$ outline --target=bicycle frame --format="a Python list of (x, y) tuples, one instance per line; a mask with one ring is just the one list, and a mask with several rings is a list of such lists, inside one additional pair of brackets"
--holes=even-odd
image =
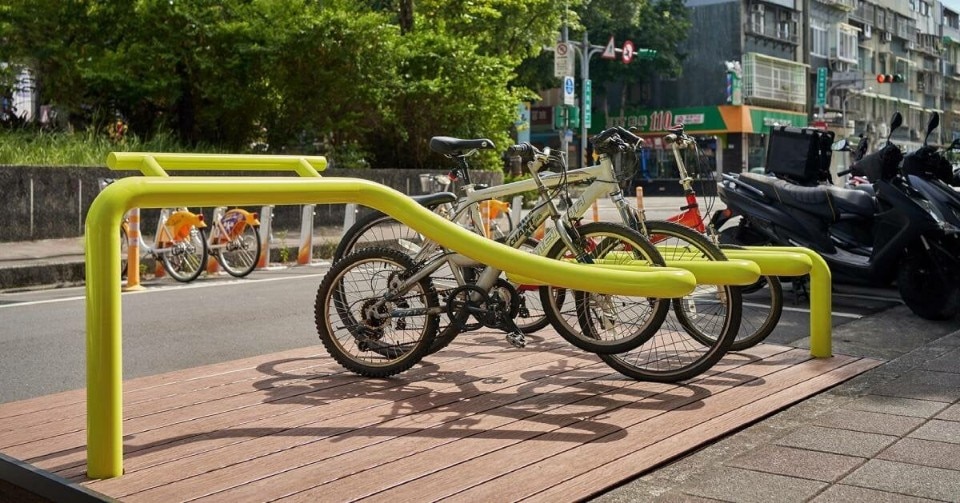
[(257, 214), (240, 208), (236, 208), (228, 210), (224, 207), (218, 207), (214, 210), (213, 219), (213, 225), (207, 241), (207, 246), (209, 251), (225, 248), (242, 233), (246, 226), (259, 226), (260, 222)]
[[(575, 183), (594, 180), (569, 207), (563, 214), (569, 221), (579, 219), (596, 201), (605, 196), (610, 197), (617, 207), (624, 222), (630, 222), (635, 229), (637, 223), (629, 206), (623, 197), (609, 156), (602, 155), (599, 164), (562, 173), (551, 173), (542, 175), (534, 173), (544, 188), (554, 188), (564, 183)], [(538, 182), (531, 178), (493, 187), (475, 190), (473, 184), (466, 185), (463, 189), (465, 196), (458, 201), (451, 220), (462, 225), (469, 217), (474, 222), (481, 222), (479, 202), (540, 189)], [(435, 272), (445, 264), (452, 263), (452, 270), (459, 284), (465, 283), (457, 266), (476, 265), (470, 259), (452, 252), (434, 256), (438, 246), (435, 242), (427, 242), (416, 255), (415, 261), (425, 261), (424, 265), (385, 295), (388, 299)], [(542, 203), (522, 219), (516, 227), (505, 239), (504, 244), (516, 248), (521, 247), (552, 214), (552, 206), (548, 203)], [(553, 227), (546, 233), (534, 250), (534, 254), (545, 256), (557, 241), (565, 241), (570, 247), (570, 237), (564, 235), (565, 231)], [(489, 290), (503, 271), (487, 266), (477, 279), (476, 286), (484, 290)]]

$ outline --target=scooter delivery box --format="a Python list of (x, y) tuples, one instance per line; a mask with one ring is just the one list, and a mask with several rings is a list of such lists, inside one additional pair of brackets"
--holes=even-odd
[(802, 185), (814, 185), (821, 180), (830, 180), (829, 170), (834, 133), (816, 128), (803, 128), (788, 126), (773, 126), (768, 139), (766, 162), (766, 170), (780, 178)]

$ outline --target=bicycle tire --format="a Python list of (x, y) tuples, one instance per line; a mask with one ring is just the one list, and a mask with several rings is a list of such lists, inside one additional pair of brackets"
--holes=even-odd
[[(566, 297), (572, 299), (573, 311), (567, 309), (568, 302), (556, 302), (560, 298), (557, 286), (542, 286), (540, 290), (540, 298), (546, 315), (551, 324), (563, 338), (578, 348), (599, 354), (610, 354), (621, 353), (636, 348), (655, 335), (666, 318), (670, 303), (669, 299), (633, 298), (576, 291)], [(663, 259), (653, 245), (640, 233), (622, 225), (606, 222), (593, 222), (578, 227), (579, 243), (594, 258), (605, 258), (619, 257), (625, 261), (643, 260), (655, 266), (664, 265)], [(555, 259), (565, 259), (570, 253), (562, 242), (557, 242), (546, 255)]]
[[(709, 369), (728, 352), (738, 329), (742, 304), (739, 291), (736, 287), (717, 288), (699, 284), (689, 296), (671, 300), (672, 310), (659, 331), (649, 340), (639, 347), (624, 353), (598, 356), (608, 365), (624, 375), (638, 380), (673, 383), (690, 379)], [(665, 260), (702, 259), (725, 259), (721, 251), (703, 235), (676, 223), (657, 221), (646, 221), (645, 226), (650, 240), (660, 244), (656, 247)], [(704, 325), (695, 322), (689, 311), (689, 302), (708, 303), (712, 295), (712, 290), (724, 292), (716, 297), (723, 300), (723, 315), (707, 325), (716, 336), (704, 333), (708, 331)]]
[[(705, 345), (712, 345), (718, 338), (734, 338), (739, 330), (742, 314), (742, 297), (740, 288), (732, 286), (698, 285), (694, 291), (680, 299), (674, 299), (673, 304), (674, 312), (680, 325), (693, 337)], [(713, 261), (727, 261), (721, 249), (703, 234), (680, 224), (664, 221), (645, 221), (644, 225), (649, 239), (656, 245), (666, 261), (708, 260)]]
[[(742, 351), (758, 344), (764, 340), (771, 334), (778, 324), (782, 314), (783, 304), (783, 297), (782, 284), (777, 276), (761, 276), (756, 284), (740, 288), (742, 295), (752, 297), (744, 299), (743, 304), (740, 329), (729, 351)], [(740, 245), (726, 244), (721, 244), (720, 249), (743, 249)], [(769, 307), (764, 302), (764, 298), (769, 298)]]
[(121, 240), (120, 249), (120, 260), (121, 278), (127, 277), (129, 245), (127, 230), (122, 224), (120, 230), (120, 236)]
[(397, 250), (373, 247), (360, 250), (344, 257), (333, 265), (325, 275), (319, 286), (315, 303), (315, 322), (320, 340), (333, 359), (350, 371), (365, 377), (384, 378), (405, 371), (420, 361), (432, 345), (437, 330), (438, 314), (430, 314), (425, 311), (439, 309), (439, 300), (429, 277), (421, 279), (401, 296), (391, 299), (380, 312), (391, 313), (394, 307), (423, 310), (422, 323), (411, 323), (412, 315), (384, 319), (374, 318), (363, 312), (372, 303), (381, 299), (395, 281), (416, 267), (411, 258)]
[(259, 226), (246, 224), (243, 231), (227, 244), (218, 248), (215, 254), (217, 260), (225, 271), (232, 276), (240, 278), (247, 276), (256, 268), (261, 252), (261, 246)]
[(165, 269), (171, 277), (180, 282), (190, 282), (196, 279), (205, 269), (208, 258), (208, 250), (206, 244), (205, 229), (195, 227), (190, 229), (188, 240), (174, 241), (159, 253), (161, 261)]
[[(378, 211), (374, 211), (359, 218), (345, 232), (333, 254), (333, 261), (335, 262), (352, 252), (369, 247), (377, 247), (402, 250), (409, 255), (414, 255), (424, 241), (423, 237), (413, 229), (390, 216)], [(432, 211), (435, 207), (429, 207)], [(416, 250), (411, 248), (415, 246)]]

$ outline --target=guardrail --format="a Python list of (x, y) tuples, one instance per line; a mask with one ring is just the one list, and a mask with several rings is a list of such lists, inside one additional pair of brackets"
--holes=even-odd
[(168, 177), (160, 176), (123, 178), (105, 188), (91, 204), (85, 223), (87, 384), (87, 475), (92, 478), (112, 478), (123, 474), (122, 437), (122, 337), (119, 227), (124, 213), (131, 208), (160, 208), (174, 206), (211, 206), (231, 204), (254, 206), (273, 204), (357, 203), (382, 211), (444, 246), (473, 259), (511, 273), (523, 273), (535, 280), (568, 288), (611, 294), (668, 298), (682, 297), (693, 290), (696, 278), (688, 271), (671, 268), (654, 268), (625, 271), (547, 259), (514, 249), (484, 238), (445, 220), (396, 190), (365, 180), (342, 178), (214, 177)]

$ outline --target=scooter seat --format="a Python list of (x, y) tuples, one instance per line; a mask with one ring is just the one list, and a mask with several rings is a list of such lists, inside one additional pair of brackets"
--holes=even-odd
[(738, 178), (743, 183), (760, 191), (769, 199), (777, 201), (786, 206), (793, 207), (828, 220), (833, 223), (839, 220), (839, 212), (832, 200), (831, 194), (826, 186), (816, 186), (810, 187), (794, 185), (782, 180), (767, 176), (748, 173), (741, 173)]
[(837, 208), (842, 213), (847, 212), (866, 217), (871, 217), (875, 215), (876, 211), (876, 200), (866, 191), (862, 189), (848, 189), (837, 187), (828, 186), (827, 188), (833, 198)]

